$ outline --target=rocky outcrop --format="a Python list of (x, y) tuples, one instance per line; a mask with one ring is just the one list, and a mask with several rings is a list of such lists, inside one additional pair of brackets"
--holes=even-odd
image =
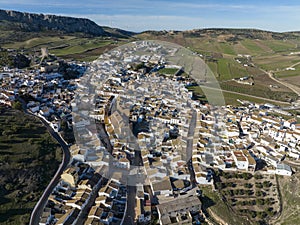
[(99, 26), (94, 22), (88, 19), (52, 15), (36, 14), (6, 10), (0, 10), (0, 20), (2, 27), (6, 24), (10, 24), (10, 27), (6, 27), (7, 29), (12, 28), (10, 23), (13, 23), (14, 29), (21, 31), (35, 32), (48, 31), (60, 31), (64, 33), (82, 33), (95, 36), (103, 36), (110, 35), (105, 32), (101, 26)]

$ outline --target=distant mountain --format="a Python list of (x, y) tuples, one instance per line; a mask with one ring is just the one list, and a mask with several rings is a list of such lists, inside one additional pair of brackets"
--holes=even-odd
[(275, 32), (256, 29), (246, 29), (216, 28), (208, 28), (206, 29), (197, 29), (182, 31), (147, 31), (140, 33), (145, 35), (167, 37), (176, 36), (180, 35), (184, 38), (212, 38), (223, 37), (225, 41), (236, 41), (246, 39), (250, 39), (273, 40), (279, 40), (297, 38), (300, 36), (300, 32)]
[(132, 36), (137, 34), (137, 33), (129, 31), (124, 30), (117, 28), (113, 28), (105, 26), (102, 27), (105, 32), (110, 34), (111, 36), (116, 37), (124, 38), (125, 37), (132, 37)]
[[(0, 31), (6, 31), (4, 32), (15, 31), (19, 39), (23, 36), (19, 34), (24, 32), (31, 33), (41, 33), (50, 31), (54, 34), (80, 34), (90, 36), (101, 36), (124, 37), (129, 37), (134, 33), (125, 31), (118, 29), (103, 27), (99, 26), (94, 22), (88, 19), (53, 15), (36, 14), (23, 12), (19, 12), (10, 10), (0, 10)], [(8, 37), (15, 39), (12, 34)]]

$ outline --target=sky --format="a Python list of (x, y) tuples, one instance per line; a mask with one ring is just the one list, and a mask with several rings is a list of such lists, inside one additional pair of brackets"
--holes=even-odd
[(0, 8), (3, 9), (35, 13), (52, 14), (88, 18), (100, 25), (114, 27), (137, 32), (148, 30), (186, 30), (208, 28), (253, 28), (279, 32), (288, 31), (300, 31), (300, 0), (287, 0), (283, 1), (275, 0), (254, 0), (250, 1), (226, 0), (208, 0), (204, 1), (200, 0), (128, 0), (43, 0), (0, 0)]

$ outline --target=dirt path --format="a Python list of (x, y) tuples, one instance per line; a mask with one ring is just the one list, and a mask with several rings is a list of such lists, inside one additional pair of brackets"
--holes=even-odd
[(300, 64), (300, 62), (298, 62), (290, 66), (292, 68)]
[[(272, 71), (268, 72), (262, 69), (260, 70), (267, 74), (270, 78), (271, 79), (280, 84), (288, 88), (298, 95), (300, 98), (300, 88), (296, 86), (286, 82), (276, 79), (273, 75)], [(300, 65), (300, 62), (299, 63)]]

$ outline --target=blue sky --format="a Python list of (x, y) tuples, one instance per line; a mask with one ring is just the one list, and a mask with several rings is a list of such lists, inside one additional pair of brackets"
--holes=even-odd
[(296, 0), (288, 0), (284, 1), (274, 0), (252, 0), (254, 1), (220, 0), (199, 1), (193, 0), (113, 0), (48, 0), (0, 0), (0, 8), (21, 11), (38, 13), (64, 15), (88, 18), (96, 22), (97, 24), (120, 28), (133, 31), (156, 30), (182, 30), (206, 28), (255, 28), (276, 31), (285, 31), (300, 30), (300, 1)]

